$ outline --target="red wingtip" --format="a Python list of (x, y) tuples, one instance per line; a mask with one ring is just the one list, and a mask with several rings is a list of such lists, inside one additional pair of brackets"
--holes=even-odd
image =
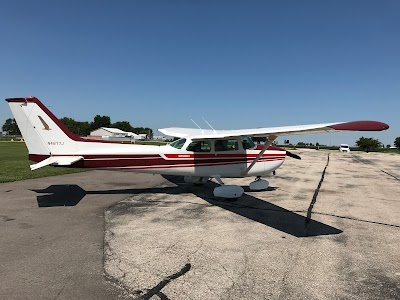
[(389, 125), (385, 123), (376, 121), (354, 121), (352, 122), (343, 123), (339, 124), (330, 126), (329, 127), (336, 130), (345, 131), (378, 131), (387, 130), (389, 127)]

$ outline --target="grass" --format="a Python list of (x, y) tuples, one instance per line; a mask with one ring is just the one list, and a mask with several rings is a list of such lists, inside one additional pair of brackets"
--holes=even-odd
[(81, 172), (85, 171), (87, 169), (56, 167), (47, 166), (34, 171), (31, 171), (29, 166), (35, 163), (28, 160), (28, 151), (24, 142), (0, 142), (0, 183), (10, 182), (15, 181), (59, 175)]

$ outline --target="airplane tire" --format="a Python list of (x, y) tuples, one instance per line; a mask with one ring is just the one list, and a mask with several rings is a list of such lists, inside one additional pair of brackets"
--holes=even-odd
[(236, 200), (242, 196), (244, 192), (244, 190), (241, 186), (233, 185), (221, 185), (223, 186), (216, 187), (213, 192), (214, 196), (220, 198), (224, 198), (229, 199), (231, 200), (236, 199)]

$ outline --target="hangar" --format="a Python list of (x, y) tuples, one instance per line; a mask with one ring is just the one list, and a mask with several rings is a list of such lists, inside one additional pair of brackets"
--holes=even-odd
[(111, 138), (124, 138), (128, 137), (134, 140), (139, 140), (146, 139), (142, 136), (144, 135), (139, 135), (132, 132), (126, 132), (121, 130), (117, 128), (100, 127), (100, 128), (90, 132), (90, 137), (92, 137)]

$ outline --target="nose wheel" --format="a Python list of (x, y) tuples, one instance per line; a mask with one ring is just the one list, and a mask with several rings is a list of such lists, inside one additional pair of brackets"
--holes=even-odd
[(251, 182), (249, 186), (250, 190), (254, 191), (258, 191), (265, 190), (268, 188), (269, 184), (270, 183), (266, 180), (265, 179), (261, 179), (261, 176), (257, 176), (255, 180), (252, 182)]

